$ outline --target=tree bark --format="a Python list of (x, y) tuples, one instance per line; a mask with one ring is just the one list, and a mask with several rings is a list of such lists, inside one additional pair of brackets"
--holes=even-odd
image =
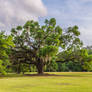
[(36, 66), (37, 68), (38, 75), (39, 74), (43, 74), (44, 72), (44, 65), (42, 61), (39, 61)]
[(18, 64), (17, 69), (17, 74), (20, 74), (21, 73), (20, 64)]
[(31, 63), (29, 66), (29, 70), (31, 73)]

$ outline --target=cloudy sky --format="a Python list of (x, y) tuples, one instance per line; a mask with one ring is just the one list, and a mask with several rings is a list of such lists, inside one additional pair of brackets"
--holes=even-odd
[[(81, 38), (83, 41), (85, 45), (92, 45), (92, 0), (0, 0), (0, 29), (6, 29), (10, 28), (12, 26), (16, 26), (18, 24), (24, 24), (25, 22), (26, 21), (32, 19), (40, 21), (41, 24), (43, 22), (45, 18), (49, 18), (53, 17), (56, 18), (57, 22), (57, 24), (61, 25), (62, 28), (66, 28), (70, 26), (77, 25), (79, 26), (79, 29), (81, 33)], [(7, 27), (8, 25), (8, 28)]]

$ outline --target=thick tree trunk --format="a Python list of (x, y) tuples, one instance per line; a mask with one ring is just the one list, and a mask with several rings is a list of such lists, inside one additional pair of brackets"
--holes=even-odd
[(20, 64), (18, 64), (17, 69), (17, 74), (20, 74), (21, 73)]
[(38, 75), (39, 74), (43, 74), (44, 72), (44, 65), (42, 61), (39, 61), (36, 66), (37, 68)]
[(29, 70), (31, 73), (31, 63), (29, 66)]

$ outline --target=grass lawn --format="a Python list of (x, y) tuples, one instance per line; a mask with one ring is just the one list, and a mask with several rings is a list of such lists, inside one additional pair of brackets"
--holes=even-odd
[(61, 76), (25, 76), (12, 74), (12, 75), (10, 74), (4, 77), (0, 77), (0, 92), (92, 92), (92, 73), (86, 72), (88, 73), (77, 73), (73, 72), (75, 73), (69, 72), (70, 73), (65, 72), (67, 73), (49, 73), (52, 74), (56, 74)]

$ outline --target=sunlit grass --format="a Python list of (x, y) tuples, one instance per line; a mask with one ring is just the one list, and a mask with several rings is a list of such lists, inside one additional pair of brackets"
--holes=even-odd
[(73, 72), (75, 73), (69, 72), (70, 73), (65, 72), (67, 73), (49, 73), (51, 74), (62, 75), (60, 76), (23, 76), (22, 74), (20, 75), (12, 74), (8, 74), (8, 75), (4, 77), (0, 77), (0, 92), (92, 92), (92, 73), (85, 73), (77, 72), (79, 73)]

